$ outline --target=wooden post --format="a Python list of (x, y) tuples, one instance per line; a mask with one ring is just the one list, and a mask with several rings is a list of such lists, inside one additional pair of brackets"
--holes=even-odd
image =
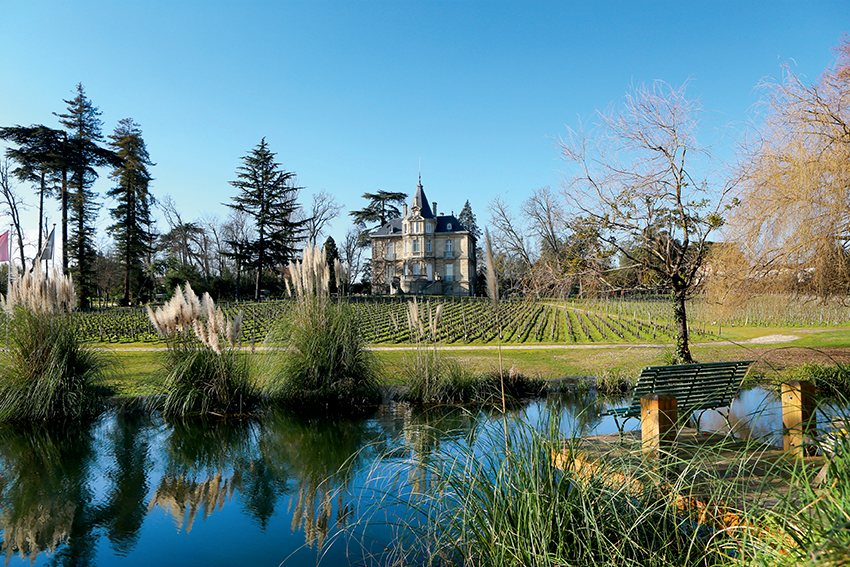
[(814, 455), (815, 446), (805, 444), (805, 438), (811, 435), (815, 428), (815, 387), (810, 381), (794, 381), (782, 384), (781, 389), (783, 428), (783, 441), (784, 451), (793, 453), (801, 456)]
[(641, 428), (642, 450), (646, 457), (655, 458), (660, 450), (669, 450), (676, 435), (677, 411), (677, 399), (669, 394), (658, 393), (646, 394), (641, 399)]

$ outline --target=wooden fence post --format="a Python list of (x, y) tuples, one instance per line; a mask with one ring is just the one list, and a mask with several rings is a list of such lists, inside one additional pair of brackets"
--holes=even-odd
[(805, 445), (805, 439), (813, 433), (816, 427), (815, 418), (815, 386), (810, 382), (796, 380), (781, 384), (782, 413), (783, 425), (783, 443), (784, 451), (793, 453), (801, 456), (814, 455), (815, 447), (811, 445)]
[(669, 451), (676, 436), (677, 410), (677, 399), (671, 395), (660, 393), (652, 393), (641, 397), (641, 428), (642, 450), (645, 457), (654, 458), (659, 455), (659, 450)]

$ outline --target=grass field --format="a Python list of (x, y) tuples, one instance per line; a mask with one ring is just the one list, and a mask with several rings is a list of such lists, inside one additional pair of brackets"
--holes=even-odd
[[(850, 329), (816, 330), (793, 328), (739, 328), (723, 336), (739, 343), (767, 336), (801, 337), (795, 340), (768, 344), (731, 344), (719, 341), (695, 344), (691, 349), (698, 362), (749, 359), (757, 360), (756, 371), (763, 375), (775, 374), (812, 361), (828, 363), (833, 360), (847, 361), (850, 357)], [(611, 375), (637, 375), (642, 367), (667, 363), (672, 347), (662, 345), (648, 346), (621, 345), (589, 347), (578, 345), (572, 348), (546, 346), (518, 348), (507, 346), (502, 349), (503, 366), (507, 369), (514, 368), (526, 375), (551, 380), (569, 377)], [(161, 385), (157, 346), (141, 343), (120, 344), (96, 343), (97, 347), (109, 350), (118, 372), (109, 384), (120, 395), (144, 395), (157, 393)], [(376, 355), (381, 363), (382, 381), (388, 385), (405, 384), (405, 377), (402, 372), (405, 359), (413, 353), (409, 350), (390, 350), (376, 344)], [(456, 346), (445, 352), (478, 371), (498, 368), (498, 350), (494, 348)], [(251, 354), (246, 351), (245, 356), (251, 356), (257, 365), (262, 363), (262, 351)]]

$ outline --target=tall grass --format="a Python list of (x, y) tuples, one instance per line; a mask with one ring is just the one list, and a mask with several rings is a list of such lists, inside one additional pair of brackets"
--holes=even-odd
[(71, 278), (58, 276), (49, 279), (37, 269), (13, 283), (8, 296), (1, 301), (6, 317), (6, 348), (0, 355), (0, 421), (65, 423), (92, 418), (102, 410), (103, 389), (98, 384), (103, 382), (111, 367), (104, 354), (85, 347), (76, 334), (70, 313), (76, 303)]
[(794, 490), (777, 496), (775, 505), (765, 511), (761, 524), (763, 529), (746, 531), (746, 557), (752, 564), (778, 566), (845, 567), (850, 565), (850, 398), (840, 397), (831, 403), (828, 412), (834, 418), (835, 431), (821, 431), (817, 441), (821, 454), (826, 456), (825, 461), (793, 460), (789, 481)]
[[(608, 452), (579, 438), (562, 439), (558, 422), (542, 430), (512, 419), (509, 451), (502, 446), (501, 434), (496, 428), (463, 437), (467, 443), (446, 443), (410, 464), (426, 482), (427, 489), (413, 491), (408, 502), (415, 517), (425, 518), (423, 523), (408, 519), (398, 540), (407, 542), (400, 556), (422, 564), (515, 566), (542, 565), (677, 566), (681, 565), (850, 566), (850, 416), (845, 408), (836, 420), (838, 429), (828, 436), (821, 434), (819, 443), (829, 458), (824, 461), (771, 454), (761, 440), (716, 439), (711, 444), (680, 440), (673, 450), (662, 450), (660, 459), (641, 458), (640, 439), (622, 438), (618, 449)], [(831, 406), (847, 408), (848, 399)]]
[[(264, 388), (270, 398), (278, 403), (307, 411), (332, 407), (345, 410), (379, 403), (382, 396), (378, 388), (377, 362), (372, 353), (368, 351), (351, 307), (343, 300), (336, 301), (329, 293), (330, 271), (323, 249), (309, 246), (303, 250), (303, 261), (290, 264), (287, 286), (295, 295), (296, 300), (290, 316), (272, 333), (268, 343), (275, 347)], [(344, 267), (337, 262), (335, 271), (339, 279)]]
[[(591, 473), (571, 467), (553, 467), (553, 449), (561, 449), (555, 429), (542, 433), (526, 425), (512, 428), (510, 450), (505, 453), (500, 434), (483, 434), (471, 445), (457, 446), (441, 455), (431, 455), (426, 466), (431, 485), (410, 502), (414, 510), (426, 518), (425, 526), (416, 528), (415, 547), (404, 552), (409, 557), (424, 557), (432, 564), (509, 566), (602, 565), (705, 565), (730, 563), (728, 540), (720, 528), (698, 520), (680, 505), (680, 495), (688, 494), (688, 486), (678, 481), (687, 475), (672, 466), (665, 473), (651, 467), (639, 468), (625, 476), (620, 466), (602, 466)], [(570, 463), (577, 452), (577, 439), (566, 443), (564, 462)]]
[(237, 349), (240, 338), (242, 316), (241, 311), (231, 323), (206, 292), (200, 300), (187, 282), (182, 291), (178, 285), (172, 298), (166, 305), (154, 311), (147, 307), (149, 318), (159, 334), (165, 338), (167, 348), (161, 361), (165, 376), (165, 394), (162, 406), (164, 415), (171, 416), (240, 414), (253, 409), (259, 399), (258, 390), (250, 379), (248, 361)]

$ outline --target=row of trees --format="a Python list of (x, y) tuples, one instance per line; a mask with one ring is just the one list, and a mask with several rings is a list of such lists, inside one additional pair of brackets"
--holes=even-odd
[[(44, 125), (0, 127), (0, 137), (18, 146), (8, 150), (7, 155), (17, 166), (11, 171), (19, 180), (34, 183), (38, 189), (39, 209), (38, 249), (42, 251), (42, 239), (46, 235), (44, 196), (55, 196), (61, 201), (62, 271), (73, 274), (78, 287), (78, 296), (82, 307), (86, 305), (94, 290), (94, 269), (96, 258), (94, 223), (99, 207), (91, 188), (98, 175), (98, 168), (112, 167), (110, 176), (117, 184), (110, 194), (119, 204), (110, 211), (114, 223), (108, 229), (115, 239), (125, 272), (125, 300), (129, 295), (132, 281), (139, 276), (138, 256), (149, 249), (150, 199), (148, 188), (151, 178), (147, 168), (152, 165), (138, 125), (129, 118), (119, 121), (105, 148), (99, 111), (87, 97), (82, 84), (78, 84), (75, 98), (63, 101), (67, 104), (66, 112), (56, 115), (65, 130), (55, 129)], [(16, 227), (22, 267), (26, 263), (23, 254), (23, 238), (16, 203), (6, 200)], [(8, 194), (13, 192), (7, 184)]]
[[(170, 196), (157, 201), (151, 192), (153, 164), (138, 124), (129, 117), (119, 121), (112, 134), (104, 139), (99, 109), (87, 98), (83, 85), (78, 84), (75, 98), (66, 101), (66, 111), (56, 116), (62, 129), (41, 125), (0, 127), (0, 138), (12, 144), (0, 166), (0, 185), (4, 204), (14, 223), (21, 267), (28, 268), (24, 252), (24, 239), (19, 212), (24, 203), (14, 188), (13, 179), (34, 185), (39, 205), (38, 250), (43, 250), (47, 229), (46, 197), (59, 199), (61, 215), (62, 271), (73, 274), (81, 307), (88, 306), (92, 297), (120, 288), (122, 304), (148, 299), (157, 291), (157, 282), (164, 281), (169, 289), (188, 280), (200, 290), (218, 291), (218, 295), (239, 295), (241, 286), (250, 276), (253, 298), (259, 298), (263, 289), (279, 287), (281, 267), (291, 261), (304, 242), (315, 244), (342, 208), (325, 190), (315, 194), (307, 211), (296, 202), (300, 189), (295, 174), (282, 168), (264, 139), (243, 158), (231, 185), (239, 191), (227, 205), (231, 213), (224, 222), (214, 217), (185, 221)], [(100, 205), (92, 187), (102, 168), (108, 168), (113, 187), (106, 193), (115, 205), (108, 210), (112, 223), (106, 228), (115, 245), (106, 250), (96, 247), (96, 219)], [(160, 233), (154, 220), (154, 207), (158, 205), (168, 229)]]

